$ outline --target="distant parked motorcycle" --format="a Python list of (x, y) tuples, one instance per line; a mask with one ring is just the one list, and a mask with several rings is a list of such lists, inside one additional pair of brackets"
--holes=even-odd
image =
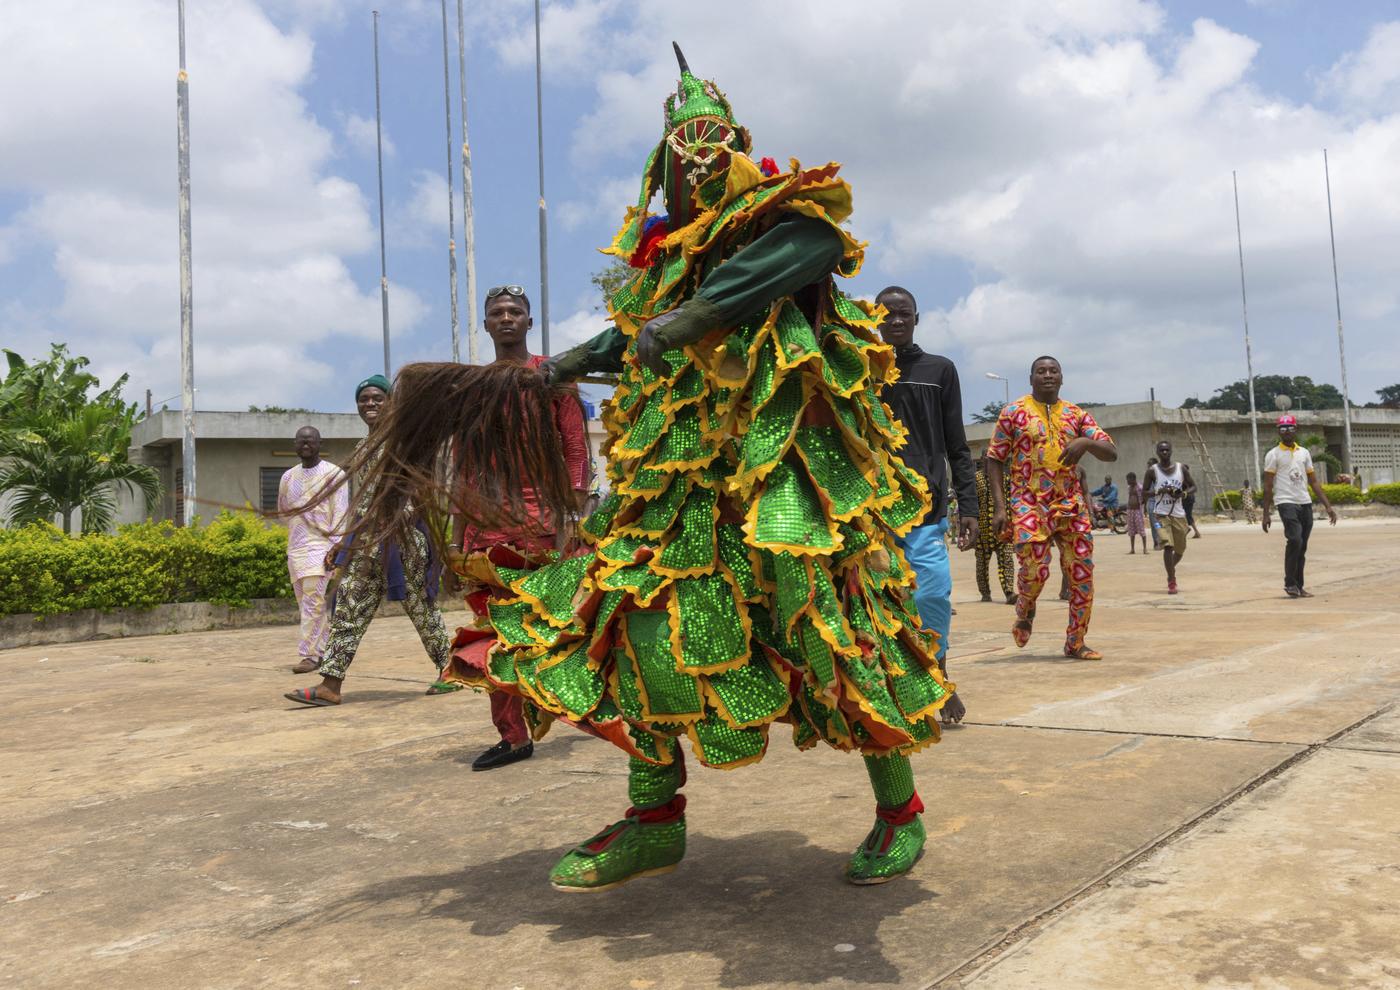
[(1127, 529), (1126, 509), (1121, 505), (1115, 507), (1111, 509), (1105, 506), (1103, 500), (1098, 497), (1090, 497), (1090, 504), (1091, 516), (1094, 529), (1108, 529), (1115, 534), (1124, 534)]

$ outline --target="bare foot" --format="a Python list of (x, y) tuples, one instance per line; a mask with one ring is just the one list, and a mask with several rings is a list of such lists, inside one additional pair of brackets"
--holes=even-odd
[(941, 723), (946, 726), (960, 723), (966, 714), (966, 707), (955, 691), (947, 700), (940, 711)]
[(306, 657), (301, 659), (299, 663), (292, 668), (293, 672), (299, 674), (310, 673), (316, 671), (319, 666), (319, 662), (316, 658)]

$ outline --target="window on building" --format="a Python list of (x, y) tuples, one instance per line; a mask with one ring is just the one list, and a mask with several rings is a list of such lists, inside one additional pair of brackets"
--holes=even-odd
[(260, 508), (265, 512), (277, 511), (279, 488), (281, 477), (290, 468), (280, 466), (276, 467), (260, 467)]

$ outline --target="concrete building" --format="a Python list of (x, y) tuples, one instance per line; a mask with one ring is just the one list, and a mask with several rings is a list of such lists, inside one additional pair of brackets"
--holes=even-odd
[[(314, 425), (322, 434), (322, 457), (335, 464), (346, 464), (355, 446), (368, 432), (358, 415), (349, 413), (266, 413), (201, 411), (195, 414), (198, 515), (208, 519), (226, 507), (273, 510), (281, 474), (299, 462), (292, 441), (301, 426)], [(159, 472), (164, 494), (150, 516), (156, 520), (183, 519), (182, 418), (179, 410), (162, 410), (134, 426), (129, 459), (154, 467)], [(143, 501), (119, 496), (118, 523), (141, 521), (148, 516)], [(601, 421), (592, 418), (587, 424), (590, 448), (601, 469), (597, 452), (604, 435)]]
[[(1128, 471), (1134, 471), (1141, 481), (1148, 461), (1155, 458), (1155, 446), (1162, 438), (1172, 441), (1175, 458), (1189, 465), (1200, 490), (1196, 504), (1208, 508), (1215, 492), (1191, 435), (1196, 433), (1205, 446), (1225, 489), (1238, 489), (1247, 478), (1257, 489), (1260, 483), (1254, 462), (1249, 416), (1229, 411), (1169, 408), (1156, 401), (1094, 407), (1090, 412), (1115, 440), (1120, 458), (1109, 465), (1088, 457), (1082, 461), (1092, 486), (1096, 488), (1107, 474), (1121, 487)], [(1366, 486), (1400, 480), (1400, 410), (1352, 408), (1353, 464)], [(1318, 435), (1325, 437), (1328, 451), (1345, 462), (1343, 410), (1290, 410), (1298, 419), (1299, 436)], [(1260, 457), (1277, 443), (1276, 413), (1260, 413), (1258, 422)], [(993, 424), (971, 424), (966, 430), (974, 456), (981, 456), (990, 441)]]
[[(366, 435), (366, 427), (355, 413), (267, 413), (199, 411), (195, 415), (198, 515), (208, 520), (226, 507), (265, 510), (275, 508), (278, 483), (283, 472), (299, 462), (292, 443), (297, 429), (307, 425), (315, 426), (322, 434), (322, 457), (333, 463), (346, 464), (356, 444)], [(163, 495), (151, 515), (155, 520), (183, 519), (182, 416), (180, 410), (161, 410), (134, 426), (129, 459), (155, 468), (160, 475)], [(146, 519), (145, 503), (122, 496), (119, 523)]]

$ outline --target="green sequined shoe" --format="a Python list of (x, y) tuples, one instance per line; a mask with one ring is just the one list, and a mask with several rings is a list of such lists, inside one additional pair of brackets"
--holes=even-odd
[(677, 815), (666, 821), (646, 822), (647, 812), (634, 812), (629, 816), (613, 824), (566, 854), (551, 871), (550, 882), (555, 889), (568, 892), (597, 892), (614, 888), (637, 878), (662, 875), (674, 870), (685, 854), (685, 821), (683, 815)]
[(864, 842), (854, 853), (846, 867), (846, 877), (852, 884), (867, 885), (883, 883), (910, 871), (922, 856), (926, 837), (921, 817), (917, 813), (901, 824), (892, 824), (882, 813)]

